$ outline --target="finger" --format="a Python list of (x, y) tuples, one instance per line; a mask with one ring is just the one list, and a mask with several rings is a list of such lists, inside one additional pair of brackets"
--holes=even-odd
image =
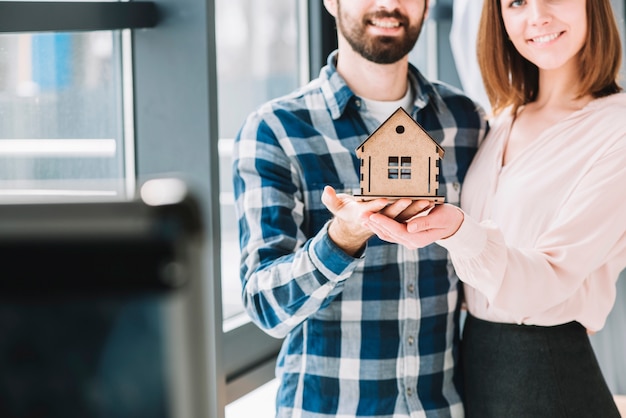
[[(375, 234), (382, 240), (399, 244), (404, 246), (410, 249), (418, 248), (415, 241), (415, 236), (410, 234), (405, 231), (399, 233), (390, 231), (390, 230), (383, 227), (379, 224), (374, 222), (368, 222), (367, 225), (371, 231)], [(403, 224), (400, 225), (404, 226)]]
[(407, 233), (412, 234), (419, 235), (423, 242), (429, 241), (433, 242), (440, 239), (445, 238), (453, 234), (457, 230), (453, 226), (445, 224), (441, 224), (437, 222), (433, 222), (433, 220), (428, 217), (420, 218), (419, 217), (407, 224)]
[(394, 218), (400, 222), (406, 222), (415, 217), (425, 213), (435, 205), (427, 200), (418, 200), (412, 202), (404, 211)]
[(407, 232), (406, 228), (406, 224), (397, 221), (385, 215), (381, 214), (372, 214), (367, 220), (380, 231), (391, 236), (395, 236)]
[(410, 233), (419, 233), (431, 230), (436, 227), (432, 223), (430, 218), (427, 216), (420, 217), (416, 217), (411, 220), (407, 223), (407, 231)]
[(337, 193), (333, 187), (327, 185), (324, 189), (321, 198), (322, 202), (329, 210), (333, 215), (337, 216), (340, 211), (349, 206), (352, 206), (352, 216), (355, 221), (358, 217), (365, 218), (372, 213), (378, 212), (388, 205), (388, 200), (383, 198), (362, 202), (363, 201), (358, 201), (351, 195), (343, 193)]
[(325, 186), (323, 192), (321, 199), (323, 204), (328, 208), (331, 213), (336, 213), (343, 205), (341, 200), (337, 196), (336, 192), (334, 188), (330, 186)]
[(374, 213), (378, 213), (384, 210), (389, 204), (388, 199), (384, 198), (379, 198), (359, 203), (361, 206), (361, 214), (362, 212), (361, 219), (365, 220)]
[(410, 206), (412, 202), (410, 199), (403, 198), (397, 200), (393, 202), (383, 209), (380, 213), (390, 218), (394, 218), (398, 216)]
[(365, 224), (368, 228), (380, 238), (387, 241), (393, 242), (397, 242), (398, 238), (397, 236), (391, 233), (388, 229), (384, 227), (380, 224), (376, 222), (371, 221), (367, 221)]
[(463, 218), (462, 212), (456, 207), (449, 205), (437, 205), (425, 215), (416, 217), (408, 223), (408, 232), (419, 232), (429, 230), (443, 230), (458, 229)]
[(367, 202), (366, 206), (367, 210), (373, 213), (377, 213), (383, 210), (390, 205), (388, 199), (384, 198), (378, 198), (380, 199), (375, 199)]
[(417, 212), (421, 212), (433, 207), (434, 203), (428, 200), (420, 199), (422, 200), (418, 200), (412, 201), (410, 209), (411, 209)]
[(333, 187), (328, 185), (324, 187), (322, 197), (322, 201), (327, 207), (333, 211), (336, 211), (347, 205), (351, 203), (357, 203), (353, 196), (345, 193), (337, 193)]

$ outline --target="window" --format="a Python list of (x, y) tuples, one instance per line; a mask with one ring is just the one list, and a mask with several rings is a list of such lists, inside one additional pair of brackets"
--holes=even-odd
[(120, 31), (96, 31), (79, 33), (48, 32), (16, 34), (0, 34), (0, 141), (0, 201), (63, 199), (101, 199), (122, 198), (133, 194), (134, 172), (131, 165), (133, 154), (127, 152), (125, 139), (132, 146), (132, 137), (125, 136), (125, 122), (123, 110), (122, 36)]
[(405, 156), (400, 157), (396, 156), (389, 156), (388, 159), (388, 179), (411, 179), (411, 157)]
[(76, 1), (62, 2), (0, 1), (0, 15), (3, 19), (0, 32), (0, 202), (20, 201), (125, 199), (134, 195), (135, 184), (132, 77), (130, 62), (131, 29), (155, 27), (158, 19), (155, 3), (143, 2), (86, 2)]
[(401, 157), (401, 169), (400, 178), (403, 179), (411, 179), (411, 157)]
[(292, 91), (300, 84), (301, 63), (299, 63), (298, 26), (298, 3), (291, 0), (216, 0), (216, 30), (217, 76), (219, 84), (218, 103), (220, 170), (220, 198), (221, 210), (223, 315), (228, 328), (247, 320), (245, 317), (237, 319), (243, 312), (239, 271), (238, 227), (233, 208), (232, 175), (231, 169), (233, 140), (248, 114), (264, 102)]

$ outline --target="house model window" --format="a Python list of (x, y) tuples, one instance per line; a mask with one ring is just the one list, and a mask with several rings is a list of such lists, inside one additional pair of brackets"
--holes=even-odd
[(436, 203), (444, 203), (444, 197), (438, 195), (439, 189), (439, 171), (444, 154), (443, 148), (403, 109), (399, 108), (373, 133), (356, 149), (356, 153), (361, 162), (360, 167), (360, 194), (355, 196), (363, 200), (369, 200), (382, 197), (392, 199), (405, 198), (430, 200)]
[(388, 166), (389, 164), (388, 175), (388, 179), (411, 179), (411, 157), (405, 157), (407, 156), (400, 157), (394, 156), (390, 156)]

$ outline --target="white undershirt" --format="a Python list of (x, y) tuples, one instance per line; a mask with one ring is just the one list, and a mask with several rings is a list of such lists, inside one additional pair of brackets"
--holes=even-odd
[(393, 101), (379, 101), (362, 98), (362, 101), (365, 106), (365, 110), (369, 113), (381, 123), (385, 121), (400, 107), (404, 108), (409, 114), (413, 111), (413, 96), (410, 83), (407, 83), (407, 90), (405, 94), (401, 99)]

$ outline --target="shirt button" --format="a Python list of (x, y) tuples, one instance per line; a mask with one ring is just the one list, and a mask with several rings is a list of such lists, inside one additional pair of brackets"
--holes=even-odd
[(412, 395), (412, 388), (410, 387), (409, 386), (406, 390), (407, 395), (410, 396)]
[(414, 292), (415, 288), (414, 289), (414, 284), (410, 283), (412, 284), (407, 285), (409, 286), (407, 287), (409, 292), (412, 293)]
[(361, 107), (361, 100), (357, 99), (356, 98), (354, 102), (357, 107)]
[(408, 339), (408, 344), (412, 346), (414, 343), (414, 338), (413, 336), (409, 336)]

